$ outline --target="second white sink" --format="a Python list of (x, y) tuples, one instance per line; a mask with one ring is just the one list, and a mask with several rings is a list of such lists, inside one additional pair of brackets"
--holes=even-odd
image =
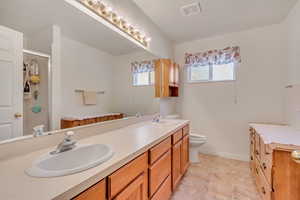
[(31, 168), (25, 170), (28, 175), (35, 177), (54, 177), (67, 175), (83, 171), (96, 166), (110, 159), (113, 155), (113, 151), (109, 146), (102, 144), (95, 144), (93, 145), (79, 145), (72, 150), (65, 152), (53, 155), (49, 153), (38, 158), (33, 164)]

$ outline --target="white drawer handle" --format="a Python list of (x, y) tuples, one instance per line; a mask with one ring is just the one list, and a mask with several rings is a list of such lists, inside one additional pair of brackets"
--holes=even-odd
[(295, 162), (300, 164), (300, 150), (296, 150), (291, 153), (292, 158)]

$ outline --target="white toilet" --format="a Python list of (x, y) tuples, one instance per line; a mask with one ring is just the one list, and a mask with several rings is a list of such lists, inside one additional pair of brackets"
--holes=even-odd
[(206, 143), (207, 139), (207, 137), (202, 135), (199, 135), (194, 133), (190, 133), (190, 162), (193, 163), (198, 163), (200, 162), (199, 157), (199, 150), (202, 145)]

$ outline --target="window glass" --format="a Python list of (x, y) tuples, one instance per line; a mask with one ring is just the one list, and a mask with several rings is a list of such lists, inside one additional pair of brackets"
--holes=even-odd
[(188, 68), (188, 81), (192, 82), (211, 81), (220, 81), (235, 80), (235, 68), (234, 63), (228, 63), (230, 64), (216, 65), (208, 65), (206, 66), (194, 65)]
[(151, 85), (154, 84), (155, 80), (155, 72), (153, 71), (151, 72), (150, 73), (150, 83)]
[(209, 80), (209, 66), (194, 66), (190, 68), (190, 81), (202, 81)]
[(147, 72), (133, 73), (133, 85), (135, 86), (139, 86), (150, 85), (154, 84), (154, 73), (155, 75), (154, 71), (150, 72)]
[(231, 64), (218, 65), (214, 65), (212, 71), (213, 71), (212, 76), (213, 80), (215, 81), (230, 80), (234, 80), (234, 67), (233, 63), (229, 63)]

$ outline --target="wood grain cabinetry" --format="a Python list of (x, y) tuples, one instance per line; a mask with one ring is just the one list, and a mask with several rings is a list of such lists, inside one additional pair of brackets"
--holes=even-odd
[(172, 185), (172, 189), (174, 190), (178, 184), (182, 176), (181, 167), (181, 154), (182, 142), (181, 140), (174, 145), (173, 144), (172, 151)]
[(80, 120), (72, 119), (62, 119), (61, 122), (61, 129), (72, 128), (74, 127), (86, 125), (100, 122), (109, 121), (119, 119), (121, 119), (125, 116), (122, 114), (114, 114), (110, 115), (96, 117), (88, 118)]
[(164, 154), (161, 158), (156, 161), (153, 165), (149, 166), (149, 197), (152, 197), (158, 190), (163, 183), (167, 178), (167, 177), (171, 176), (171, 152), (170, 150)]
[(179, 65), (173, 62), (172, 60), (168, 59), (157, 59), (159, 60), (155, 60), (155, 97), (161, 98), (162, 97), (178, 97), (179, 95), (178, 90), (179, 92)]
[(171, 175), (169, 175), (164, 181), (161, 186), (151, 199), (152, 200), (168, 200), (170, 197), (172, 193), (172, 186), (171, 179)]
[(113, 199), (115, 200), (147, 200), (147, 180), (146, 176), (147, 177), (145, 173), (143, 173), (140, 175), (131, 183), (121, 192)]
[(189, 136), (187, 135), (183, 137), (182, 141), (181, 158), (181, 173), (184, 174), (187, 170), (189, 166)]
[(106, 181), (105, 179), (101, 181), (88, 189), (82, 193), (77, 196), (78, 197), (73, 198), (73, 200), (106, 200)]
[(188, 132), (182, 128), (169, 137), (125, 165), (95, 185), (73, 198), (73, 200), (168, 200), (172, 193), (172, 184), (174, 186), (178, 184), (181, 178), (186, 171), (189, 163), (188, 158)]
[[(142, 174), (144, 174), (143, 177), (146, 177), (148, 172), (148, 154), (147, 152), (137, 158), (118, 170), (108, 177), (108, 199), (115, 199), (113, 198), (131, 183), (131, 182)], [(145, 184), (143, 184), (145, 188), (145, 191), (148, 186)], [(143, 194), (146, 195), (147, 197), (147, 194)]]
[(291, 156), (291, 151), (295, 150), (295, 146), (272, 143), (273, 144), (266, 144), (264, 140), (254, 128), (250, 128), (250, 166), (257, 188), (262, 200), (300, 200), (300, 165), (293, 160)]

